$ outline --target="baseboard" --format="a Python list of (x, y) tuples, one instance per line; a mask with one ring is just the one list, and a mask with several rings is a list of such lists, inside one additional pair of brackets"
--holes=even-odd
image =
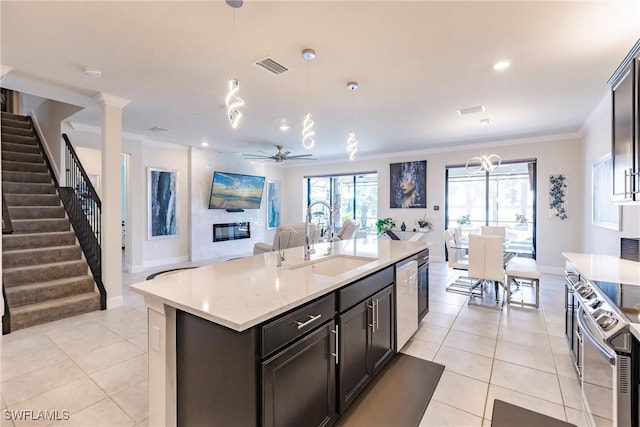
[[(180, 263), (186, 262), (190, 261), (188, 255), (176, 257), (153, 260), (143, 262), (143, 270), (150, 268), (161, 266), (167, 266)], [(134, 268), (132, 265), (132, 269)]]
[(124, 305), (124, 300), (123, 296), (119, 296), (115, 297), (112, 297), (107, 299), (107, 309), (113, 309)]

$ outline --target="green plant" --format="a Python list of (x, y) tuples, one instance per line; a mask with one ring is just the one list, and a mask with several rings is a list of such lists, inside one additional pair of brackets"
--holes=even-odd
[(423, 218), (418, 219), (414, 222), (418, 225), (419, 228), (424, 228), (428, 230), (426, 231), (431, 231), (433, 227), (433, 224), (429, 221), (426, 218), (426, 213), (423, 217)]
[(378, 219), (376, 222), (376, 227), (379, 235), (381, 235), (385, 234), (387, 230), (390, 230), (397, 226), (395, 222), (392, 218), (388, 217), (383, 219)]
[(459, 225), (466, 224), (468, 224), (470, 221), (470, 215), (463, 215), (459, 217), (456, 220)]
[(520, 224), (527, 224), (528, 220), (525, 214), (516, 214), (516, 222)]

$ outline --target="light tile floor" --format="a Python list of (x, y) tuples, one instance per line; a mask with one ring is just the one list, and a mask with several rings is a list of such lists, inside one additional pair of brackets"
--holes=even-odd
[[(490, 425), (493, 398), (500, 399), (580, 425), (586, 425), (580, 398), (580, 391), (563, 334), (563, 280), (561, 276), (543, 275), (541, 283), (541, 308), (537, 310), (509, 306), (500, 311), (466, 305), (466, 296), (445, 292), (445, 285), (456, 276), (444, 263), (432, 262), (430, 266), (430, 312), (421, 323), (420, 328), (402, 352), (443, 364), (446, 368), (420, 426), (473, 426)], [(135, 274), (123, 274), (125, 306), (110, 310), (91, 313), (15, 332), (0, 339), (0, 402), (3, 410), (15, 411), (28, 410), (36, 418), (41, 410), (58, 411), (54, 420), (36, 419), (10, 419), (4, 411), (0, 417), (0, 426), (146, 426), (148, 416), (148, 393), (146, 311), (142, 297), (130, 291), (128, 285), (144, 280), (151, 271)]]

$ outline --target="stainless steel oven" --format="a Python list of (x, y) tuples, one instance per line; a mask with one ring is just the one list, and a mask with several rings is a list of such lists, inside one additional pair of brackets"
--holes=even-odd
[(632, 426), (632, 380), (631, 359), (632, 338), (630, 333), (628, 320), (618, 312), (616, 308), (599, 290), (592, 282), (584, 281), (575, 287), (575, 295), (578, 301), (576, 321), (579, 346), (579, 360), (578, 365), (580, 369), (584, 403), (592, 425)]

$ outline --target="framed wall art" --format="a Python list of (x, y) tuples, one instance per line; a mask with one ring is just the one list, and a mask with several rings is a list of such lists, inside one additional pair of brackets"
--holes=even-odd
[(592, 224), (601, 227), (613, 230), (620, 231), (621, 229), (620, 219), (621, 215), (621, 207), (613, 203), (611, 199), (613, 188), (613, 161), (610, 153), (597, 160), (593, 165), (592, 170)]
[(147, 167), (147, 174), (148, 196), (148, 239), (171, 238), (177, 237), (178, 233), (177, 198), (177, 193), (178, 171)]
[(280, 182), (276, 181), (267, 181), (267, 229), (272, 229), (276, 228), (280, 225), (281, 219), (281, 186)]
[(427, 164), (426, 160), (418, 161), (390, 164), (390, 208), (426, 208), (426, 176)]

